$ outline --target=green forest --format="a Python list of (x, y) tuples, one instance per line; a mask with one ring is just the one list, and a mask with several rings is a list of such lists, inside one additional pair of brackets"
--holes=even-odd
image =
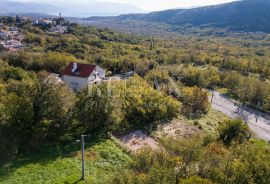
[[(49, 32), (43, 28), (35, 27), (29, 23), (22, 24), (21, 33), (26, 36), (23, 41), (26, 45), (25, 49), (13, 52), (0, 47), (0, 179), (0, 183), (41, 183), (45, 180), (49, 183), (75, 183), (79, 179), (80, 167), (79, 153), (80, 147), (74, 143), (81, 134), (91, 134), (86, 150), (89, 157), (86, 164), (90, 170), (85, 181), (78, 181), (82, 183), (153, 184), (171, 184), (175, 183), (192, 184), (233, 183), (255, 183), (266, 184), (270, 183), (270, 148), (267, 142), (257, 139), (241, 119), (212, 120), (217, 127), (212, 134), (205, 131), (196, 120), (211, 114), (211, 105), (208, 99), (210, 94), (206, 89), (221, 91), (227, 96), (236, 100), (241, 104), (252, 107), (264, 112), (270, 112), (270, 35), (265, 35), (219, 36), (209, 36), (179, 35), (173, 39), (158, 37), (141, 36), (67, 22), (68, 33), (62, 34)], [(135, 154), (121, 147), (111, 135), (123, 134), (135, 129), (146, 129), (149, 135), (155, 130), (157, 122), (167, 122), (180, 117), (192, 120), (195, 126), (201, 128), (204, 133), (183, 138), (162, 137), (159, 141), (160, 150), (146, 148)], [(127, 80), (111, 82), (111, 95), (99, 95), (108, 93), (107, 83), (93, 85), (91, 96), (86, 89), (74, 94), (64, 83), (44, 82), (50, 73), (60, 73), (71, 62), (97, 64), (106, 70), (107, 76), (134, 71), (135, 75)], [(43, 178), (32, 170), (39, 170), (46, 167)], [(0, 17), (1, 23), (13, 25), (4, 17)], [(160, 85), (160, 91), (155, 87), (155, 80)], [(58, 166), (58, 171), (54, 170)], [(67, 170), (72, 167), (72, 171)]]

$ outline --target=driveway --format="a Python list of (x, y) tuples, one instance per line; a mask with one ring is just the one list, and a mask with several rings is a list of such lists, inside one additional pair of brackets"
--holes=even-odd
[(241, 118), (247, 123), (249, 127), (257, 136), (259, 138), (263, 139), (267, 141), (270, 141), (270, 116), (266, 114), (249, 107), (245, 106), (240, 108), (234, 101), (217, 92), (214, 92), (214, 96), (212, 106), (213, 109), (220, 111), (232, 118)]

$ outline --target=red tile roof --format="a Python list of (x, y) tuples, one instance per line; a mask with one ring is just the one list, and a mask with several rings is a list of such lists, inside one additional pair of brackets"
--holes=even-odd
[(73, 74), (72, 70), (73, 66), (74, 63), (69, 63), (67, 67), (63, 70), (61, 74), (63, 75), (74, 76), (84, 78), (86, 78), (90, 76), (96, 67), (96, 65), (92, 65), (79, 63), (75, 63), (77, 64), (77, 69)]

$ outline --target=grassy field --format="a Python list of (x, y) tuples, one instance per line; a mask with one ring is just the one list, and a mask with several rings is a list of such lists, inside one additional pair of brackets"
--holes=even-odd
[(222, 112), (211, 109), (208, 114), (202, 116), (202, 117), (195, 119), (188, 119), (184, 117), (181, 117), (181, 119), (188, 123), (198, 126), (198, 127), (206, 132), (206, 133), (211, 134), (215, 134), (215, 136), (218, 132), (218, 128), (223, 121), (227, 119), (229, 119), (229, 117), (222, 113)]
[(102, 184), (109, 183), (110, 178), (129, 163), (130, 157), (125, 153), (112, 141), (107, 139), (103, 140), (98, 139), (96, 140), (87, 140), (85, 155), (86, 160), (85, 163), (85, 169), (86, 181), (80, 181), (81, 175), (81, 159), (80, 144), (78, 143), (64, 147), (51, 148), (51, 150), (47, 150), (41, 154), (35, 154), (30, 157), (24, 156), (23, 159), (16, 159), (9, 169), (7, 166), (1, 166), (0, 171), (0, 183), (9, 184), (39, 184), (70, 183), (85, 183)]

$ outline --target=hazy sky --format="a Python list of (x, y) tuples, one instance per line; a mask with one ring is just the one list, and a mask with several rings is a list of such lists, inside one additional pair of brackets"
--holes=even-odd
[(161, 10), (173, 8), (177, 8), (190, 7), (207, 5), (211, 5), (224, 3), (233, 1), (235, 0), (15, 0), (18, 1), (25, 2), (29, 1), (34, 2), (49, 2), (50, 4), (60, 2), (68, 3), (70, 2), (75, 3), (73, 2), (84, 4), (90, 3), (94, 1), (103, 1), (121, 3), (130, 4), (149, 11)]

